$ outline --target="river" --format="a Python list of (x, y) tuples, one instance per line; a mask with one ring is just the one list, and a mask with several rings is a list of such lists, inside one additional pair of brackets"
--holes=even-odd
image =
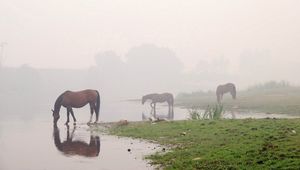
[[(90, 114), (87, 106), (81, 109), (74, 109), (75, 115), (78, 121), (76, 127), (70, 121), (69, 126), (65, 126), (66, 116), (65, 109), (61, 109), (61, 117), (56, 128), (52, 123), (52, 119), (51, 106), (43, 111), (36, 113), (33, 110), (29, 120), (23, 116), (29, 113), (23, 114), (19, 109), (16, 114), (8, 115), (2, 115), (0, 122), (0, 169), (7, 170), (78, 170), (86, 169), (93, 170), (138, 169), (154, 169), (142, 158), (146, 155), (162, 150), (161, 146), (151, 143), (139, 140), (135, 140), (128, 138), (121, 138), (101, 133), (96, 133), (90, 130), (91, 129), (86, 123), (89, 119)], [(138, 121), (142, 120), (142, 115), (149, 115), (151, 110), (148, 104), (144, 106), (137, 102), (115, 101), (116, 102), (102, 103), (100, 114), (100, 122), (109, 122), (122, 120), (134, 121)], [(186, 109), (175, 108), (175, 120), (186, 119)], [(164, 105), (158, 105), (157, 112), (161, 114), (168, 113), (168, 108)]]

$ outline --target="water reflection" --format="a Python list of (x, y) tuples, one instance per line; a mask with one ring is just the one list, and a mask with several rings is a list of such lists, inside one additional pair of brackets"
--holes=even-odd
[(71, 133), (70, 132), (70, 128), (71, 127), (67, 126), (67, 137), (65, 141), (61, 142), (59, 129), (57, 125), (53, 125), (53, 136), (55, 145), (57, 149), (65, 155), (68, 156), (75, 156), (75, 155), (87, 157), (96, 157), (99, 155), (100, 149), (100, 140), (99, 136), (90, 135), (90, 140), (89, 144), (83, 141), (77, 140), (73, 140), (76, 129), (75, 125)]
[(156, 114), (155, 108), (153, 107), (152, 106), (149, 114), (148, 114), (149, 116), (143, 112), (142, 115), (142, 119), (143, 121), (152, 120), (150, 121), (157, 120), (174, 120), (174, 112), (172, 108), (171, 111), (169, 106), (168, 114)]

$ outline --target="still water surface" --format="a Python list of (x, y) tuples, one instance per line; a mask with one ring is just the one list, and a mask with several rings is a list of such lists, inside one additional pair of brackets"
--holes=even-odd
[[(57, 170), (64, 169), (64, 170), (73, 169), (83, 170), (84, 169), (94, 170), (134, 169), (154, 169), (142, 159), (144, 156), (163, 149), (158, 145), (139, 140), (135, 140), (128, 138), (121, 138), (92, 132), (86, 123), (90, 116), (88, 107), (81, 109), (74, 109), (75, 115), (78, 121), (76, 127), (70, 121), (69, 126), (65, 126), (66, 116), (65, 109), (61, 109), (61, 117), (56, 128), (52, 123), (51, 106), (44, 111), (40, 113), (33, 113), (33, 118), (24, 120), (17, 117), (19, 114), (9, 116), (0, 121), (0, 170)], [(124, 119), (131, 121), (138, 121), (142, 120), (142, 114), (147, 115), (151, 112), (149, 105), (143, 106), (139, 103), (133, 102), (110, 102), (102, 105), (100, 113), (100, 121), (105, 122), (117, 121)], [(187, 113), (185, 109), (175, 108), (175, 119), (185, 119)], [(160, 105), (157, 109), (159, 114), (163, 115), (167, 115), (168, 109), (165, 105)]]
[[(144, 154), (152, 153), (161, 148), (158, 146), (140, 141), (127, 138), (121, 138), (105, 135), (94, 134), (88, 131), (89, 127), (85, 125), (77, 125), (73, 135), (72, 140), (67, 140), (67, 126), (62, 126), (59, 128), (60, 144), (55, 144), (57, 143), (53, 137), (55, 134), (52, 124), (45, 122), (33, 122), (28, 123), (12, 122), (1, 123), (0, 165), (0, 169), (7, 170), (33, 170), (76, 169), (80, 170), (85, 169), (151, 169), (151, 167), (142, 160)], [(99, 143), (98, 144), (94, 143), (93, 138), (97, 138)], [(74, 126), (70, 126), (70, 133), (74, 131)], [(64, 143), (64, 149), (61, 147)], [(127, 152), (129, 148), (131, 152)]]

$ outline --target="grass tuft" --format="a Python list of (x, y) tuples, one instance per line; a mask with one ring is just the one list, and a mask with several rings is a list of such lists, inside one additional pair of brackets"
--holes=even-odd
[(223, 105), (216, 105), (213, 107), (207, 106), (207, 107), (204, 112), (202, 109), (194, 107), (192, 109), (188, 109), (190, 120), (196, 120), (213, 119), (221, 119), (224, 113)]

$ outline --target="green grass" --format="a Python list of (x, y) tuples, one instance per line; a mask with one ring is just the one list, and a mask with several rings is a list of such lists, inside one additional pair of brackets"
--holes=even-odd
[[(300, 87), (282, 87), (284, 88), (263, 89), (240, 91), (237, 92), (237, 100), (233, 100), (229, 94), (224, 95), (223, 105), (225, 110), (230, 110), (235, 107), (242, 111), (254, 111), (271, 113), (300, 115)], [(176, 101), (176, 105), (185, 107), (190, 108), (196, 107), (204, 109), (209, 105), (211, 106), (216, 104), (216, 97), (214, 92), (210, 92), (208, 93), (201, 93), (181, 94), (177, 96)]]
[(126, 126), (110, 128), (110, 133), (115, 135), (146, 139), (156, 141), (161, 144), (172, 147), (171, 151), (164, 154), (159, 153), (146, 157), (150, 159), (152, 164), (158, 165), (165, 169), (263, 169), (299, 169), (300, 165), (300, 119), (259, 119), (261, 120), (248, 119), (244, 120), (208, 120), (186, 121), (163, 122), (155, 124), (151, 124), (146, 122), (132, 123)]

